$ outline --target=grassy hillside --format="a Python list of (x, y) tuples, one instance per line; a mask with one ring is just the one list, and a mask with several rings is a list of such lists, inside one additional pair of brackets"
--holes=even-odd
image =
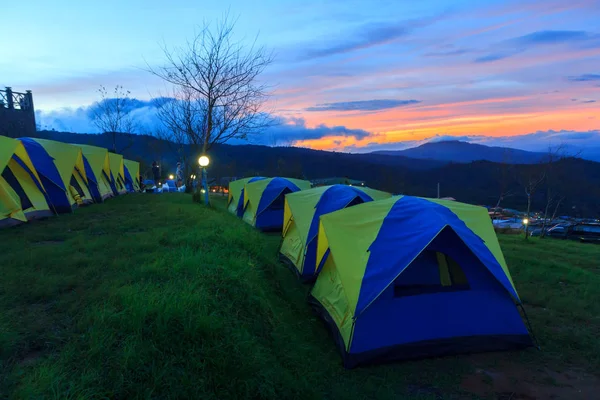
[(244, 398), (280, 399), (439, 398), (469, 399), (488, 395), (504, 398), (592, 398), (600, 383), (594, 372), (600, 371), (600, 264), (600, 246), (550, 240), (525, 242), (517, 237), (501, 237), (505, 254), (543, 350), (464, 356), (399, 363), (346, 371), (324, 325), (312, 315), (304, 300), (309, 287), (299, 284), (291, 273), (276, 261), (280, 237), (263, 235), (223, 211), (223, 200), (214, 198), (212, 210), (191, 202), (187, 194), (153, 195), (138, 194), (121, 197), (63, 216), (0, 232), (0, 398), (30, 399), (35, 398), (65, 399), (196, 398), (211, 399)]

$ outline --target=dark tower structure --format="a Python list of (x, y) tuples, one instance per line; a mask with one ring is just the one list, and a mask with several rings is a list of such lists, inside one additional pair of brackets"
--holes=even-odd
[(35, 112), (34, 113), (33, 97), (30, 89), (24, 93), (14, 92), (10, 87), (6, 87), (5, 90), (0, 90), (0, 135), (12, 137), (28, 137), (35, 136), (36, 131)]

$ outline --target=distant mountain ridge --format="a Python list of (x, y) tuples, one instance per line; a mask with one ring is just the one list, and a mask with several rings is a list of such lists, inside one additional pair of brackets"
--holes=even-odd
[[(437, 197), (437, 186), (439, 182), (442, 197), (448, 196), (467, 203), (492, 206), (498, 202), (500, 186), (506, 186), (514, 195), (506, 197), (500, 206), (524, 210), (527, 202), (518, 178), (530, 169), (538, 168), (531, 163), (509, 165), (491, 161), (456, 162), (448, 156), (442, 160), (431, 159), (432, 155), (441, 158), (434, 152), (421, 159), (404, 156), (366, 153), (358, 154), (324, 151), (293, 147), (273, 147), (254, 145), (216, 145), (210, 152), (211, 161), (209, 171), (210, 178), (257, 176), (281, 176), (310, 179), (330, 177), (346, 177), (365, 181), (369, 187), (399, 194), (429, 197)], [(557, 162), (554, 171), (558, 193), (565, 196), (560, 207), (560, 213), (591, 218), (600, 216), (600, 163), (577, 158), (568, 158)], [(150, 165), (153, 160), (159, 161), (164, 174), (174, 173), (180, 156), (172, 143), (149, 136), (119, 134), (117, 138), (117, 148), (126, 158), (142, 162), (140, 172), (147, 177), (151, 176)], [(70, 143), (89, 144), (108, 148), (112, 146), (111, 135), (69, 133), (49, 131), (39, 131), (36, 136)], [(540, 212), (545, 204), (546, 189), (540, 186), (533, 197), (533, 210)], [(195, 160), (198, 154), (192, 154), (188, 147), (187, 152), (191, 160)], [(451, 143), (450, 146), (459, 146), (470, 149), (471, 145)], [(448, 144), (431, 143), (447, 149)], [(544, 153), (531, 153), (536, 157), (542, 157)], [(481, 145), (476, 145), (475, 149), (481, 150)], [(482, 155), (472, 155), (479, 159)], [(517, 155), (524, 156), (518, 150)], [(515, 158), (522, 162), (523, 158)]]
[(403, 150), (391, 151), (377, 151), (370, 153), (382, 155), (400, 156), (423, 160), (430, 160), (460, 163), (468, 163), (476, 161), (488, 161), (500, 163), (517, 164), (533, 164), (538, 162), (544, 158), (545, 153), (528, 151), (504, 147), (495, 147), (455, 140), (447, 140), (449, 141), (429, 142), (417, 147)]

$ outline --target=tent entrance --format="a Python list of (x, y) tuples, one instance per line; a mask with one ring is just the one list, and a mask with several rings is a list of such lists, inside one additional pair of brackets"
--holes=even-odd
[(398, 276), (394, 282), (394, 297), (401, 297), (444, 292), (449, 292), (466, 290), (470, 290), (470, 286), (468, 282), (465, 274), (459, 264), (452, 258), (448, 255), (438, 251), (426, 249), (415, 259), (403, 273)]
[(33, 204), (25, 192), (25, 191), (16, 177), (13, 173), (11, 169), (7, 166), (2, 173), (2, 176), (6, 181), (12, 188), (19, 197), (21, 204), (21, 210), (27, 210), (33, 208)]
[(261, 210), (257, 214), (257, 216), (268, 210), (269, 211), (279, 211), (283, 212), (285, 204), (285, 195), (293, 192), (289, 187), (285, 187), (272, 201)]
[(71, 176), (70, 185), (76, 190), (77, 194), (81, 197), (84, 197), (84, 193), (82, 188), (74, 175)]

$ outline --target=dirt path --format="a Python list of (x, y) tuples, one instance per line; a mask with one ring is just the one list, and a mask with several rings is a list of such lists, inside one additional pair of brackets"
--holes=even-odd
[(465, 376), (462, 381), (461, 388), (466, 391), (485, 398), (507, 400), (531, 400), (554, 399), (585, 400), (600, 398), (600, 378), (581, 370), (569, 369), (558, 372), (548, 367), (541, 367), (528, 369), (528, 365), (522, 365), (504, 358), (494, 361), (495, 367), (489, 367), (490, 359), (474, 356), (473, 361), (475, 372)]

